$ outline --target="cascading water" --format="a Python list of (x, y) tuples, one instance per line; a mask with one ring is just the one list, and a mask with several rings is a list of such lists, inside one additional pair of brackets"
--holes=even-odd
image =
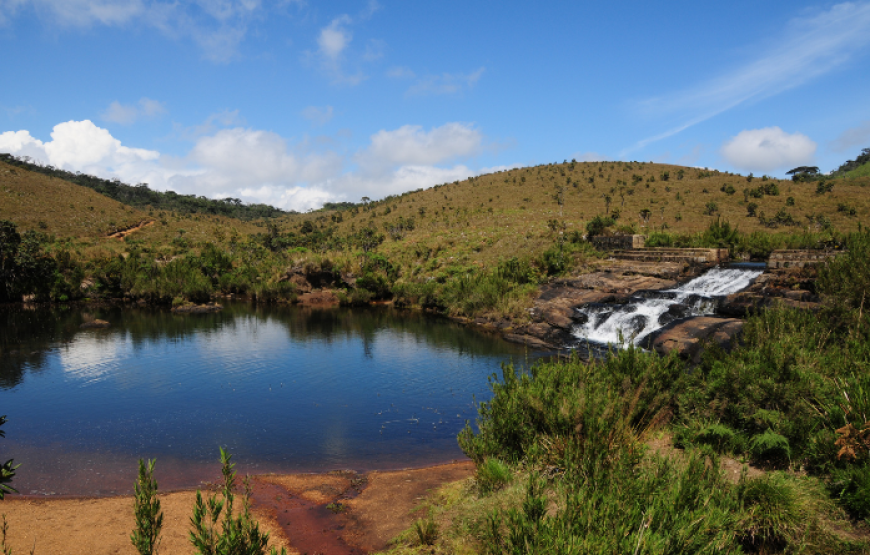
[(712, 269), (700, 276), (674, 289), (640, 292), (625, 304), (591, 303), (578, 310), (578, 319), (585, 322), (574, 327), (573, 333), (581, 345), (586, 343), (596, 351), (595, 346), (638, 344), (648, 335), (675, 320), (686, 317), (707, 315), (715, 313), (717, 302), (715, 298), (735, 293), (747, 287), (761, 274), (763, 270), (729, 267)]

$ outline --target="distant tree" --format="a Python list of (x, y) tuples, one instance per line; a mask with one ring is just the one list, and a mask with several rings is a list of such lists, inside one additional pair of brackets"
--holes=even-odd
[(652, 213), (651, 209), (645, 208), (641, 210), (639, 214), (643, 222), (643, 226), (647, 226), (650, 217)]
[(757, 203), (751, 202), (746, 205), (747, 211), (747, 215), (750, 217), (755, 217), (757, 213), (758, 205)]
[(792, 181), (798, 182), (812, 179), (820, 175), (820, 171), (818, 167), (814, 166), (799, 166), (786, 172), (787, 175), (792, 175)]

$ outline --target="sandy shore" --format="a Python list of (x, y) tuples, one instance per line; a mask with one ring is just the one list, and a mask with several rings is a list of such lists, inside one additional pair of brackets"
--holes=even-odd
[[(271, 545), (288, 547), (291, 553), (359, 554), (385, 549), (392, 538), (409, 526), (417, 516), (412, 513), (429, 491), (443, 484), (467, 478), (473, 474), (472, 462), (459, 462), (420, 469), (364, 473), (342, 472), (323, 474), (261, 475), (253, 477), (253, 512), (264, 530), (271, 532)], [(0, 512), (6, 515), (9, 528), (7, 543), (15, 553), (29, 553), (35, 544), (37, 554), (106, 555), (124, 554), (137, 555), (128, 538), (134, 526), (132, 497), (48, 499), (11, 496), (0, 504)], [(196, 491), (183, 491), (160, 495), (164, 515), (164, 527), (160, 552), (176, 554), (195, 553), (187, 537)], [(337, 513), (326, 508), (332, 502), (343, 509)]]

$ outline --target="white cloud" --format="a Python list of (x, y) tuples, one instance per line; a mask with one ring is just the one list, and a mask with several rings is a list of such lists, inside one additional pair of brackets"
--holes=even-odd
[(651, 143), (664, 139), (744, 103), (771, 97), (835, 70), (856, 56), (865, 53), (870, 40), (870, 1), (841, 3), (811, 17), (796, 18), (789, 22), (783, 34), (772, 41), (773, 46), (767, 49), (763, 55), (736, 69), (711, 80), (670, 96), (650, 99), (641, 104), (642, 110), (655, 115), (675, 115), (684, 120), (681, 124), (639, 142), (626, 152), (644, 147)]
[(0, 24), (8, 24), (22, 7), (29, 6), (46, 21), (59, 27), (89, 27), (94, 25), (117, 26), (141, 25), (154, 28), (173, 38), (190, 38), (200, 47), (205, 58), (217, 62), (225, 62), (235, 57), (239, 45), (247, 34), (248, 26), (263, 9), (260, 0), (197, 0), (186, 2), (163, 0), (0, 0)]
[(472, 126), (460, 123), (449, 123), (426, 132), (421, 126), (407, 125), (392, 131), (382, 130), (371, 136), (371, 146), (357, 154), (357, 162), (366, 172), (377, 172), (390, 167), (408, 165), (433, 165), (459, 158), (469, 157), (479, 154), (483, 147), (483, 135)]
[(863, 122), (857, 126), (844, 130), (838, 138), (831, 143), (831, 149), (837, 152), (844, 152), (856, 148), (864, 148), (870, 146), (870, 120)]
[(32, 137), (28, 131), (6, 132), (0, 135), (0, 151), (22, 156), (27, 155), (39, 161), (64, 169), (83, 171), (96, 171), (103, 175), (118, 176), (129, 171), (137, 165), (157, 160), (160, 156), (157, 151), (125, 147), (106, 130), (98, 127), (88, 120), (67, 122), (56, 125), (51, 134), (52, 140), (44, 143)]
[(764, 172), (802, 165), (808, 165), (812, 163), (817, 147), (816, 143), (803, 134), (798, 133), (788, 134), (778, 127), (769, 127), (764, 129), (745, 130), (723, 144), (720, 152), (727, 162), (738, 169), (752, 171)]
[(575, 153), (571, 158), (581, 162), (590, 162), (605, 161), (606, 159), (604, 156), (596, 152), (587, 151), (583, 153)]
[(134, 123), (138, 120), (144, 118), (153, 118), (166, 112), (165, 106), (161, 102), (143, 97), (137, 105), (124, 105), (114, 100), (100, 117), (105, 121), (126, 125)]
[(454, 74), (446, 73), (439, 75), (426, 76), (419, 79), (407, 90), (407, 95), (449, 94), (457, 93), (467, 88), (471, 88), (479, 81), (485, 70), (484, 66), (471, 73), (467, 74)]
[(301, 114), (304, 118), (312, 122), (312, 124), (320, 126), (324, 125), (333, 119), (334, 111), (333, 106), (316, 107), (318, 106), (309, 106), (302, 111)]
[(320, 54), (330, 62), (335, 63), (352, 39), (352, 34), (345, 27), (350, 23), (350, 19), (346, 14), (333, 20), (330, 25), (322, 29), (317, 40)]
[(127, 147), (107, 131), (86, 120), (61, 123), (54, 127), (50, 141), (42, 142), (25, 130), (0, 133), (0, 151), (31, 158), (63, 168), (121, 180), (128, 183), (147, 183), (156, 190), (170, 189), (183, 194), (195, 194), (215, 198), (238, 197), (247, 202), (264, 202), (286, 209), (305, 210), (318, 207), (328, 201), (357, 200), (363, 196), (374, 198), (466, 178), (479, 173), (460, 162), (481, 152), (485, 147), (482, 133), (469, 124), (452, 123), (426, 130), (419, 126), (404, 126), (394, 130), (383, 130), (371, 136), (369, 145), (355, 154), (341, 154), (335, 150), (341, 135), (325, 140), (303, 138), (293, 144), (273, 132), (239, 127), (214, 129), (211, 119), (237, 120), (237, 113), (214, 116), (202, 126), (208, 132), (190, 135), (195, 145), (182, 157), (165, 156), (155, 151)]

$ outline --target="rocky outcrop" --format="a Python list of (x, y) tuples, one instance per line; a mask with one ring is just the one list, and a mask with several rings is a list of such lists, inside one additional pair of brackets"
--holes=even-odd
[(171, 310), (172, 313), (181, 314), (205, 314), (218, 312), (223, 309), (222, 305), (215, 303), (208, 303), (206, 304), (187, 304), (174, 307)]
[(576, 340), (571, 331), (575, 325), (579, 324), (582, 317), (575, 309), (590, 303), (613, 303), (626, 302), (631, 296), (646, 290), (654, 290), (672, 287), (678, 282), (674, 280), (650, 275), (640, 275), (627, 272), (599, 271), (572, 278), (567, 278), (556, 280), (543, 286), (534, 306), (530, 312), (532, 323), (522, 326), (518, 326), (505, 334), (505, 340), (525, 344), (533, 348), (558, 349), (572, 343)]
[(644, 346), (662, 355), (668, 355), (675, 350), (681, 357), (694, 363), (700, 362), (701, 353), (704, 348), (715, 344), (728, 351), (738, 340), (745, 321), (733, 318), (707, 317), (703, 316), (682, 320), (671, 326), (667, 326), (652, 335), (644, 342)]
[(769, 270), (757, 278), (750, 287), (745, 290), (726, 297), (721, 301), (718, 310), (720, 314), (731, 317), (746, 317), (769, 307), (780, 305), (796, 308), (811, 310), (817, 310), (820, 306), (820, 300), (815, 291), (816, 269), (811, 267)]

